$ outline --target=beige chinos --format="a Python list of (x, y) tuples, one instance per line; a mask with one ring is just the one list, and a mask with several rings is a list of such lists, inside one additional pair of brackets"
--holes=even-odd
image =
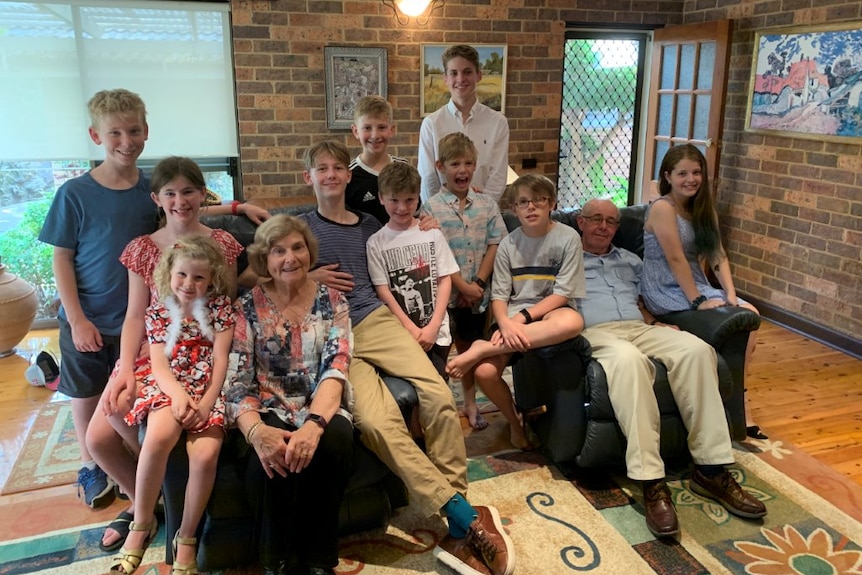
[[(363, 441), (405, 483), (412, 500), (427, 517), (437, 513), (456, 492), (466, 496), (467, 484), (466, 451), (456, 406), (451, 392), (419, 345), (386, 306), (381, 306), (353, 327), (354, 349), (349, 374), (355, 395), (354, 420)], [(409, 432), (396, 401), (376, 370), (405, 379), (415, 388), (418, 395), (420, 424), (425, 434), (426, 452), (420, 449)]]
[(627, 440), (626, 457), (627, 475), (634, 480), (653, 480), (666, 477), (659, 449), (660, 412), (653, 390), (655, 368), (649, 358), (656, 358), (667, 367), (669, 384), (688, 433), (688, 448), (696, 465), (721, 465), (734, 463), (728, 426), (718, 387), (716, 356), (714, 349), (695, 335), (663, 326), (650, 326), (640, 320), (607, 322), (594, 325), (582, 332), (592, 347), (592, 355), (602, 366), (606, 374), (611, 402), (618, 422)]

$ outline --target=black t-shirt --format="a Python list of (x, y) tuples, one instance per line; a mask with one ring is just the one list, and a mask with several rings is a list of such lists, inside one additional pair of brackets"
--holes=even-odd
[[(351, 180), (346, 187), (345, 200), (347, 207), (372, 215), (379, 220), (381, 224), (386, 224), (389, 218), (378, 197), (379, 190), (378, 179), (379, 172), (375, 171), (363, 163), (358, 156), (349, 165), (352, 175)], [(403, 158), (390, 156), (390, 162), (408, 162)]]

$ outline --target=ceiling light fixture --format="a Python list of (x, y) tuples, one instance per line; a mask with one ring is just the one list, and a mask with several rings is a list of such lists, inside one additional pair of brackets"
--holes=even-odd
[(381, 0), (383, 4), (391, 9), (400, 25), (405, 26), (409, 23), (410, 17), (414, 18), (419, 25), (426, 25), (430, 20), (431, 16), (434, 11), (443, 6), (445, 0)]

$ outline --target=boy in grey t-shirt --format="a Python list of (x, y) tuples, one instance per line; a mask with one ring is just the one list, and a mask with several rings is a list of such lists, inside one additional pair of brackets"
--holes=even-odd
[(475, 365), (475, 379), (480, 388), (500, 409), (510, 425), (513, 446), (524, 449), (532, 447), (524, 431), (522, 418), (516, 410), (512, 396), (501, 376), (511, 354), (558, 343), (576, 337), (584, 328), (583, 318), (576, 310), (576, 299), (585, 297), (585, 286), (582, 245), (577, 232), (569, 226), (553, 221), (549, 215), (556, 205), (556, 188), (549, 179), (537, 174), (526, 174), (513, 182), (513, 208), (522, 226), (500, 241), (495, 261), (491, 297), (491, 310), (496, 323), (489, 340), (478, 340), (464, 353), (458, 355), (447, 364), (447, 372), (456, 378)]

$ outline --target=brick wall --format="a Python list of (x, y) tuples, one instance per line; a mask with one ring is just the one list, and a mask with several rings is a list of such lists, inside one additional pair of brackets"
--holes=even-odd
[(555, 175), (557, 167), (563, 48), (565, 21), (637, 23), (681, 22), (680, 0), (579, 2), (588, 9), (578, 10), (578, 1), (546, 0), (448, 0), (423, 27), (412, 20), (407, 26), (399, 26), (391, 10), (378, 0), (231, 0), (240, 128), (241, 164), (245, 197), (308, 194), (302, 179), (301, 155), (305, 147), (324, 138), (337, 138), (358, 154), (358, 144), (349, 131), (329, 131), (326, 124), (324, 70), (324, 46), (386, 47), (388, 51), (388, 97), (395, 110), (397, 133), (391, 146), (392, 152), (415, 162), (421, 118), (419, 110), (420, 48), (421, 43), (468, 43), (507, 44), (508, 55), (505, 113), (510, 123), (510, 165), (519, 167), (523, 158), (536, 158), (540, 172)]
[(504, 43), (508, 45), (506, 112), (511, 128), (510, 164), (517, 168), (524, 157), (537, 158), (540, 171), (553, 175), (557, 168), (563, 36), (566, 21), (627, 24), (679, 24), (726, 18), (736, 19), (719, 187), (719, 209), (738, 289), (795, 314), (858, 339), (862, 326), (862, 307), (859, 287), (862, 240), (862, 158), (859, 146), (789, 138), (765, 137), (743, 131), (754, 30), (787, 25), (844, 21), (861, 17), (859, 1), (832, 0), (822, 9), (816, 0), (607, 0), (448, 0), (426, 26), (399, 26), (390, 10), (376, 0), (232, 0), (234, 42), (240, 125), (241, 164), (245, 197), (308, 194), (301, 177), (301, 153), (306, 146), (323, 138), (339, 138), (358, 154), (358, 145), (348, 132), (326, 129), (323, 46), (387, 47), (389, 98), (394, 107), (398, 131), (391, 151), (415, 162), (419, 125), (419, 46), (423, 43)]
[(686, 2), (685, 23), (691, 23), (723, 18), (735, 19), (725, 117), (724, 140), (718, 189), (719, 211), (737, 289), (781, 309), (837, 331), (859, 342), (862, 326), (862, 145), (792, 138), (746, 132), (744, 128), (755, 32), (770, 28), (845, 22), (862, 19), (862, 3), (855, 0), (829, 1), (827, 7), (816, 0), (797, 0), (792, 2), (699, 0)]

